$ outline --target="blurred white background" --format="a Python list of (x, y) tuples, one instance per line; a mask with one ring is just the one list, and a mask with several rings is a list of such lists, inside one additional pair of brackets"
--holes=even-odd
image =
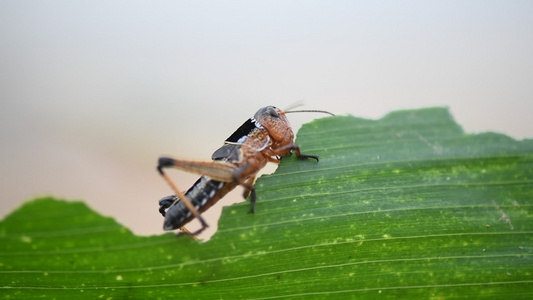
[[(393, 110), (446, 105), (467, 132), (498, 131), (519, 139), (533, 137), (531, 117), (533, 104), (533, 1), (129, 1), (4, 1), (0, 2), (0, 105), (1, 218), (34, 196), (50, 195), (73, 200), (84, 200), (94, 209), (117, 220), (139, 234), (162, 234), (162, 219), (158, 212), (157, 199), (172, 194), (155, 170), (157, 158), (163, 154), (186, 158), (210, 159), (211, 153), (243, 122), (262, 106), (273, 105), (283, 108), (304, 99), (307, 109), (320, 109), (367, 118), (378, 118)], [(181, 187), (186, 190), (198, 176), (176, 171), (171, 173)], [(312, 114), (289, 115), (295, 130), (304, 122), (320, 116)], [(212, 235), (221, 207), (219, 203), (207, 216), (212, 229), (203, 236)], [(240, 189), (223, 200), (223, 205), (240, 199)]]

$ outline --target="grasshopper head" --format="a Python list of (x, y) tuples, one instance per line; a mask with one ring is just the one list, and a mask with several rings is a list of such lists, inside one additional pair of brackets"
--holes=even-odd
[(255, 120), (268, 131), (269, 135), (274, 142), (280, 146), (288, 145), (293, 143), (294, 135), (292, 129), (288, 120), (286, 117), (285, 112), (278, 108), (273, 106), (268, 106), (262, 108), (258, 110), (254, 116)]

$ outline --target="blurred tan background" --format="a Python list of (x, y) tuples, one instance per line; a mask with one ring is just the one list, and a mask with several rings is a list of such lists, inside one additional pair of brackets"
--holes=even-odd
[[(0, 129), (1, 195), (0, 218), (31, 198), (44, 195), (83, 201), (102, 214), (115, 218), (138, 234), (162, 234), (162, 219), (157, 211), (159, 198), (172, 194), (155, 170), (157, 158), (163, 154), (186, 158), (210, 159), (211, 153), (243, 122), (262, 106), (273, 105), (283, 108), (299, 100), (305, 101), (306, 109), (320, 109), (367, 118), (379, 118), (391, 110), (435, 106), (448, 106), (466, 132), (498, 131), (519, 139), (533, 136), (532, 116), (533, 103), (533, 1), (141, 1), (0, 1)], [(175, 171), (171, 173), (181, 187), (186, 190), (198, 176)], [(297, 114), (289, 116), (295, 131), (305, 122), (321, 115)], [(211, 229), (204, 237), (212, 235), (221, 207), (219, 203), (207, 216)], [(226, 204), (241, 199), (239, 189), (221, 202)]]

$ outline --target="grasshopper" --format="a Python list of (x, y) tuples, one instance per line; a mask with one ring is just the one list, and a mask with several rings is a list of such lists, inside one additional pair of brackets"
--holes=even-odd
[[(258, 110), (253, 117), (244, 122), (232, 135), (225, 140), (224, 145), (213, 153), (211, 161), (186, 160), (167, 157), (159, 157), (157, 169), (162, 177), (170, 186), (175, 194), (159, 200), (159, 212), (165, 217), (163, 229), (167, 230), (180, 229), (186, 233), (191, 234), (184, 226), (196, 217), (203, 227), (191, 235), (196, 235), (209, 226), (200, 215), (237, 186), (241, 185), (244, 189), (243, 198), (250, 196), (251, 203), (250, 212), (254, 213), (256, 198), (254, 183), (257, 174), (268, 162), (279, 163), (282, 156), (294, 153), (298, 159), (315, 159), (318, 163), (319, 157), (315, 155), (301, 154), (299, 146), (294, 143), (294, 133), (287, 118), (285, 113), (300, 112), (319, 112), (334, 115), (326, 111), (312, 110), (284, 111), (273, 106), (267, 106)], [(202, 175), (186, 193), (182, 192), (165, 173), (163, 168), (173, 167), (185, 171)]]

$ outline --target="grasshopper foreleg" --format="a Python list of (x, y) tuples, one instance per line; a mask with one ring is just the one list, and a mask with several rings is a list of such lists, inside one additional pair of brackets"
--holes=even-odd
[(276, 155), (282, 156), (293, 151), (298, 159), (310, 159), (308, 158), (315, 159), (318, 163), (319, 159), (320, 158), (316, 155), (312, 155), (304, 154), (300, 152), (300, 148), (298, 145), (294, 144), (290, 144), (279, 148), (272, 152), (275, 156)]

